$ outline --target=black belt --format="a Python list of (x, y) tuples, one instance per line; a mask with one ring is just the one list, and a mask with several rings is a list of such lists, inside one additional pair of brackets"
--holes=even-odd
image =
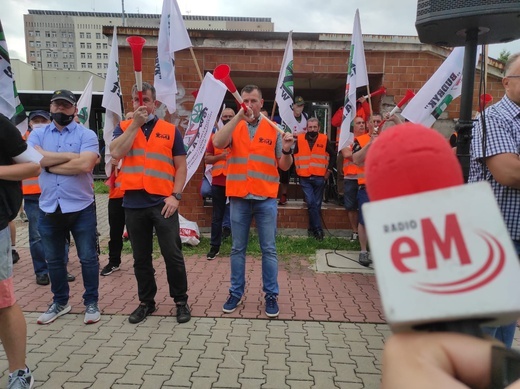
[(365, 184), (362, 184), (358, 186), (358, 190), (365, 190)]

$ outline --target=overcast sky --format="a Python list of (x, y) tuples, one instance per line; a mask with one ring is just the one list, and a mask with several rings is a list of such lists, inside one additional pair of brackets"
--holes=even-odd
[[(363, 34), (392, 35), (417, 35), (415, 27), (417, 0), (347, 0), (301, 0), (297, 1), (279, 0), (244, 1), (228, 0), (177, 0), (182, 14), (220, 16), (270, 17), (275, 27), (275, 31), (286, 32), (292, 30), (296, 32), (351, 33), (355, 9), (359, 8)], [(85, 0), (81, 1), (47, 0), (2, 0), (2, 8), (1, 19), (11, 57), (25, 60), (25, 50), (23, 16), (30, 9), (76, 11), (121, 12), (123, 3), (119, 0)], [(160, 13), (162, 8), (162, 0), (124, 0), (126, 13)], [(520, 39), (510, 43), (490, 45), (489, 52), (491, 57), (498, 58), (500, 51), (504, 48), (512, 52), (520, 51)]]

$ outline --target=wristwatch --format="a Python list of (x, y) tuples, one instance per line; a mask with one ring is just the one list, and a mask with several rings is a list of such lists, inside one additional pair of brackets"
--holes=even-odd
[(182, 198), (182, 194), (180, 193), (172, 193), (172, 197), (173, 195), (179, 202)]

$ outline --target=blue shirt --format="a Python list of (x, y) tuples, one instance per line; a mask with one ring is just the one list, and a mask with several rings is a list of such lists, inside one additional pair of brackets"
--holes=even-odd
[[(504, 186), (497, 182), (488, 169), (483, 167), (482, 160), (483, 156), (482, 143), (482, 117), (480, 117), (473, 129), (473, 138), (471, 144), (471, 154), (469, 178), (468, 182), (473, 182), (486, 180), (490, 182), (493, 191), (511, 237), (514, 240), (520, 240), (520, 190), (510, 187)], [(511, 101), (508, 97), (504, 96), (498, 103), (491, 106), (485, 110), (485, 117), (487, 134), (486, 157), (507, 153), (520, 155), (520, 106)]]
[[(63, 213), (77, 212), (86, 208), (94, 201), (93, 178), (92, 172), (70, 175), (64, 175), (49, 173), (42, 170), (39, 179), (41, 194), (39, 202), (40, 209), (47, 213), (54, 213), (59, 205)], [(88, 151), (99, 155), (99, 145), (96, 133), (80, 125), (73, 121), (60, 132), (53, 122), (45, 127), (33, 129), (27, 142), (32, 146), (38, 145), (47, 151), (56, 152), (72, 152), (77, 154)]]

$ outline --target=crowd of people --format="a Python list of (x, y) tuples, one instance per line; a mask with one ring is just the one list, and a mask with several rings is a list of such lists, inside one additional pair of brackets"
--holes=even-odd
[[(0, 336), (9, 364), (9, 386), (23, 388), (32, 386), (34, 379), (26, 363), (26, 326), (23, 314), (14, 297), (12, 234), (8, 225), (18, 215), (23, 197), (29, 225), (30, 250), (37, 284), (50, 285), (52, 300), (48, 309), (37, 318), (38, 324), (49, 324), (70, 311), (69, 284), (74, 278), (67, 270), (70, 234), (74, 239), (80, 263), (84, 290), (84, 324), (94, 324), (102, 318), (99, 306), (99, 277), (109, 275), (120, 268), (123, 230), (126, 225), (132, 249), (139, 304), (129, 317), (129, 323), (138, 324), (156, 310), (157, 286), (152, 258), (153, 236), (157, 237), (166, 268), (170, 296), (176, 304), (177, 323), (186, 323), (192, 318), (188, 300), (188, 281), (179, 232), (179, 207), (187, 174), (186, 155), (181, 133), (176, 126), (156, 117), (156, 88), (143, 82), (143, 101), (141, 105), (136, 85), (132, 90), (133, 113), (116, 127), (110, 148), (113, 161), (109, 205), (110, 242), (107, 265), (100, 269), (96, 230), (96, 214), (92, 171), (100, 157), (97, 135), (76, 122), (76, 97), (69, 90), (58, 90), (51, 96), (50, 111), (33, 111), (29, 117), (29, 129), (24, 139), (8, 119), (0, 114), (0, 197), (5, 206), (0, 209)], [(324, 234), (320, 211), (325, 183), (332, 173), (338, 152), (343, 156), (345, 216), (353, 226), (353, 236), (360, 244), (359, 264), (369, 266), (371, 262), (361, 205), (369, 201), (364, 182), (364, 161), (382, 129), (382, 122), (399, 124), (400, 117), (376, 114), (355, 117), (353, 123), (354, 143), (338, 151), (320, 130), (319, 119), (302, 116), (303, 97), (295, 98), (295, 117), (305, 118), (305, 126), (299, 134), (284, 131), (261, 114), (264, 102), (260, 87), (247, 84), (240, 93), (248, 110), (223, 109), (222, 125), (216, 127), (206, 151), (205, 162), (211, 165), (213, 208), (209, 260), (216, 259), (222, 242), (226, 209), (229, 209), (231, 248), (229, 295), (222, 308), (224, 313), (233, 313), (244, 300), (246, 277), (246, 254), (251, 225), (254, 219), (262, 253), (262, 278), (266, 316), (273, 319), (279, 315), (278, 258), (275, 244), (278, 207), (286, 202), (286, 193), (278, 200), (281, 185), (279, 171), (286, 172), (293, 166), (305, 197), (309, 219), (308, 231), (310, 236), (322, 241)], [(391, 337), (385, 349), (383, 366), (383, 388), (456, 387), (461, 382), (476, 387), (489, 381), (491, 342), (462, 335), (416, 333)], [(469, 181), (487, 180), (491, 183), (517, 251), (520, 255), (520, 164), (518, 156), (520, 151), (520, 54), (513, 54), (506, 65), (504, 81), (505, 95), (501, 101), (486, 110), (487, 148), (482, 150), (482, 118), (475, 124)], [(485, 330), (511, 348), (516, 326), (515, 322), (505, 326)], [(30, 149), (38, 151), (36, 158)]]

